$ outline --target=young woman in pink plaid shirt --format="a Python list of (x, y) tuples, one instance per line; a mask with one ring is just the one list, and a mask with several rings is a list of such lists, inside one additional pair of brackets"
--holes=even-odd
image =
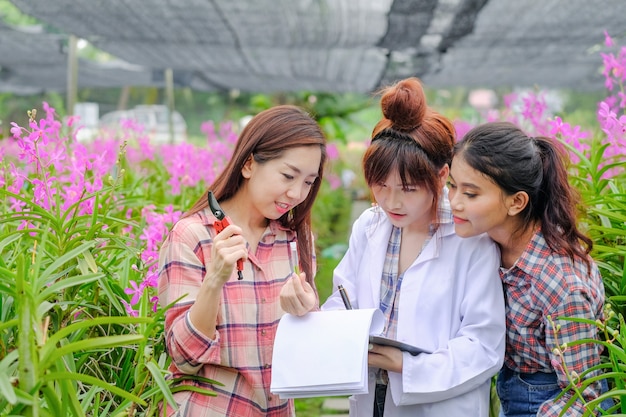
[[(504, 366), (497, 377), (497, 389), (501, 404), (501, 417), (557, 417), (570, 400), (574, 401), (565, 415), (569, 417), (584, 415), (583, 402), (573, 397), (573, 390), (566, 391), (562, 397), (556, 398), (570, 382), (564, 368), (579, 375), (601, 362), (602, 345), (594, 343), (572, 344), (575, 340), (597, 338), (597, 326), (558, 319), (562, 317), (601, 319), (604, 301), (604, 288), (598, 268), (588, 254), (593, 242), (577, 229), (575, 190), (569, 185), (563, 151), (553, 139), (541, 137), (529, 137), (516, 126), (507, 122), (486, 123), (473, 129), (456, 146), (449, 181), (451, 206), (457, 234), (466, 237), (487, 233), (499, 246), (501, 251), (500, 275), (505, 291), (507, 327), (507, 342)], [(594, 401), (606, 388), (606, 380), (593, 382), (581, 392), (586, 402)], [(601, 405), (605, 409), (611, 405), (610, 400)], [(556, 332), (553, 323), (559, 326)]]
[[(290, 417), (295, 415), (293, 400), (283, 400), (270, 393), (271, 365), (274, 337), (278, 323), (284, 312), (280, 306), (279, 297), (286, 281), (313, 297), (314, 302), (304, 305), (298, 300), (290, 300), (297, 308), (310, 309), (318, 302), (314, 282), (315, 260), (311, 226), (311, 208), (320, 187), (326, 155), (326, 142), (320, 127), (305, 111), (293, 106), (278, 106), (257, 114), (243, 129), (229, 163), (209, 188), (232, 223), (219, 232), (219, 225), (207, 202), (208, 190), (172, 229), (161, 248), (160, 257), (159, 295), (162, 305), (174, 304), (165, 315), (165, 341), (171, 360), (171, 378), (183, 378), (174, 397), (179, 407), (167, 407), (167, 415), (183, 417), (236, 416), (257, 417)], [(298, 242), (300, 276), (293, 274), (295, 261), (290, 250), (290, 242)], [(210, 396), (194, 391), (194, 386), (212, 390), (216, 396)], [(242, 279), (238, 279), (237, 260), (243, 260)], [(282, 298), (289, 301), (289, 293)]]

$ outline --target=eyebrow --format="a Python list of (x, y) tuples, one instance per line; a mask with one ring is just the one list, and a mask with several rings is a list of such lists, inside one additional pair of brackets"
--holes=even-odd
[(456, 183), (457, 183), (457, 186), (462, 186), (466, 188), (470, 188), (476, 190), (480, 190), (480, 187), (476, 185), (473, 183), (464, 182), (458, 183), (457, 182), (452, 175), (450, 173), (449, 177)]
[[(289, 163), (285, 162), (285, 164), (286, 166), (294, 171), (299, 174), (302, 174), (302, 170), (297, 167)], [(314, 173), (316, 174), (310, 174), (306, 176), (308, 177), (313, 177), (317, 178), (319, 176), (318, 173)]]

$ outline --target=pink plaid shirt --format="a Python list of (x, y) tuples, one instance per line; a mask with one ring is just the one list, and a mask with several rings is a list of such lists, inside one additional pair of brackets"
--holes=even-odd
[(238, 281), (236, 272), (224, 286), (218, 315), (215, 341), (197, 331), (188, 318), (188, 310), (193, 303), (206, 273), (206, 266), (211, 260), (212, 237), (215, 233), (213, 226), (216, 219), (208, 209), (177, 222), (160, 250), (159, 271), (159, 298), (163, 306), (176, 302), (167, 312), (165, 318), (165, 343), (172, 362), (170, 369), (172, 378), (191, 375), (212, 379), (224, 385), (212, 384), (190, 380), (181, 383), (210, 389), (218, 395), (213, 397), (186, 390), (175, 393), (175, 398), (180, 407), (176, 413), (168, 407), (168, 415), (184, 417), (233, 416), (295, 416), (293, 400), (282, 400), (270, 393), (271, 363), (275, 333), (279, 320), (284, 313), (279, 305), (279, 292), (292, 271), (288, 242), (296, 240), (296, 234), (272, 221), (261, 238), (256, 253), (248, 253), (249, 259), (244, 263), (243, 280)]

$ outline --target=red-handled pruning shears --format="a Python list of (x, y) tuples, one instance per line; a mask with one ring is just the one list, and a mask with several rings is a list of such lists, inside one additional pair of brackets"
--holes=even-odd
[[(208, 193), (208, 202), (210, 209), (217, 220), (214, 224), (217, 233), (220, 233), (224, 228), (233, 223), (228, 216), (226, 216), (224, 212), (219, 205), (217, 200), (210, 190)], [(238, 279), (241, 280), (243, 279), (243, 259), (239, 259), (237, 262)]]

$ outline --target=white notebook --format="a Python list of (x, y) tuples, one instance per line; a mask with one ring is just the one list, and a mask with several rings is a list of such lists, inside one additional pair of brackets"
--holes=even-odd
[(384, 317), (380, 309), (354, 309), (345, 310), (314, 311), (300, 317), (285, 314), (279, 323), (274, 344), (272, 370), (271, 391), (283, 398), (296, 398), (346, 395), (368, 393), (368, 373), (367, 357), (370, 334), (379, 335), (384, 329)]

